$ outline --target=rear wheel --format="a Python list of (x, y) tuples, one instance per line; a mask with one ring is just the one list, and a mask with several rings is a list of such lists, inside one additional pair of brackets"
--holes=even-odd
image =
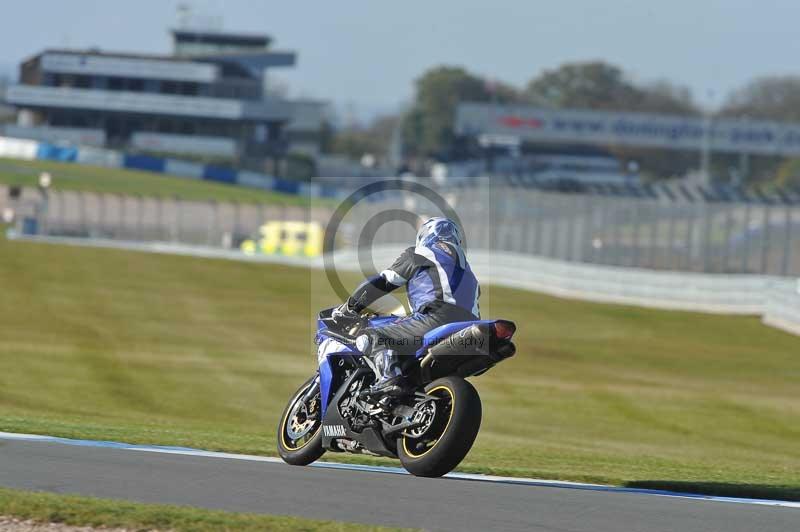
[(425, 392), (435, 398), (424, 403), (417, 408), (419, 417), (423, 424), (416, 429), (409, 431), (398, 439), (397, 446), (398, 457), (405, 469), (416, 476), (431, 477), (439, 477), (454, 469), (468, 453), (472, 446), (480, 428), (482, 410), (480, 398), (474, 387), (464, 379), (454, 376), (449, 376), (434, 381), (425, 387)]
[(304, 397), (315, 384), (315, 377), (307, 380), (293, 396), (282, 414), (277, 433), (277, 443), (279, 454), (284, 461), (292, 465), (307, 465), (315, 461), (323, 455), (325, 451), (322, 446), (321, 415), (321, 400), (319, 390), (309, 398)]

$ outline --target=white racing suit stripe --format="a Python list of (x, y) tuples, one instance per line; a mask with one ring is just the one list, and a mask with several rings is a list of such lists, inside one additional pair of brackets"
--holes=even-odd
[(403, 286), (407, 284), (408, 280), (400, 275), (396, 272), (390, 269), (388, 269), (381, 272), (380, 275), (390, 283), (396, 286)]
[(446, 272), (436, 257), (435, 253), (431, 249), (424, 246), (419, 246), (415, 248), (415, 253), (424, 257), (432, 262), (436, 266), (443, 294), (443, 298), (444, 302), (456, 305), (456, 301), (452, 293), (448, 277)]

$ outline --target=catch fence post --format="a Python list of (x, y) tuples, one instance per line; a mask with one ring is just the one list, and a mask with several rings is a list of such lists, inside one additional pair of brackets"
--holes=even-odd
[(117, 239), (123, 239), (126, 231), (126, 197), (122, 194), (118, 194), (119, 202), (118, 230)]
[(703, 204), (704, 221), (703, 230), (703, 264), (702, 271), (708, 274), (711, 270), (711, 244), (713, 219), (715, 211), (715, 204), (711, 203), (706, 200)]
[(64, 192), (57, 190), (52, 190), (55, 199), (54, 204), (57, 204), (57, 218), (54, 214), (53, 220), (58, 220), (59, 228), (62, 233), (65, 222), (64, 207)]
[(181, 237), (182, 227), (182, 220), (183, 216), (182, 209), (183, 207), (181, 198), (178, 196), (174, 196), (174, 207), (175, 211), (174, 216), (174, 223), (172, 233), (172, 238), (173, 242), (179, 242)]
[(158, 240), (164, 240), (166, 235), (164, 220), (164, 200), (163, 196), (157, 196), (157, 203), (156, 207), (157, 211), (156, 214), (157, 220), (156, 219), (157, 228)]
[(78, 191), (78, 201), (80, 213), (80, 226), (82, 235), (88, 232), (87, 209), (86, 210), (85, 191)]
[(781, 275), (786, 276), (790, 274), (791, 249), (793, 244), (792, 237), (792, 206), (788, 204), (784, 206), (784, 225), (785, 231), (784, 246), (782, 258)]
[(106, 216), (107, 218), (106, 207), (106, 195), (102, 193), (97, 193), (96, 195), (98, 199), (98, 232), (101, 236), (105, 236)]
[(667, 255), (665, 261), (665, 265), (674, 270), (676, 263), (676, 258), (678, 254), (676, 251), (676, 218), (678, 214), (678, 209), (682, 210), (682, 205), (673, 201), (670, 208), (667, 211), (668, 216), (667, 241), (665, 248)]
[(763, 221), (763, 230), (760, 265), (760, 273), (765, 274), (769, 271), (769, 255), (771, 244), (771, 206), (768, 204), (764, 204), (762, 217)]
[(545, 193), (541, 192), (537, 192), (538, 197), (537, 202), (537, 210), (535, 218), (534, 237), (535, 247), (533, 252), (537, 255), (544, 256), (544, 250), (543, 242), (544, 234), (544, 228), (545, 212), (547, 203)]
[(631, 265), (634, 267), (641, 267), (639, 262), (641, 257), (640, 250), (640, 239), (639, 237), (641, 221), (640, 212), (640, 199), (633, 199), (632, 202), (633, 208), (630, 210), (632, 211), (631, 228), (632, 232), (631, 237)]
[[(622, 249), (623, 249), (622, 238), (622, 226), (620, 218), (620, 210), (619, 208), (623, 200), (615, 199), (613, 201), (614, 208), (612, 213), (613, 233), (615, 253), (616, 257), (611, 259), (614, 260), (614, 265), (621, 266), (623, 265)], [(622, 212), (625, 213), (625, 207), (623, 204), (622, 208)]]
[(694, 243), (696, 208), (696, 204), (691, 204), (691, 210), (687, 219), (686, 242), (686, 256), (685, 267), (686, 271), (694, 271), (693, 264), (693, 260), (695, 252), (694, 249)]
[(743, 225), (742, 259), (742, 273), (748, 273), (749, 268), (750, 240), (750, 229), (751, 205), (749, 200), (745, 205)]
[(578, 200), (577, 196), (565, 196), (564, 200), (565, 200), (569, 208), (563, 210), (567, 211), (566, 243), (566, 247), (564, 255), (564, 259), (568, 261), (574, 261), (574, 255), (573, 250), (575, 226), (578, 213), (580, 209), (576, 208)]
[(731, 250), (731, 237), (733, 220), (732, 213), (733, 209), (737, 206), (729, 204), (725, 206), (724, 229), (724, 240), (722, 252), (723, 252), (723, 264), (721, 270), (722, 273), (728, 273)]
[(606, 197), (599, 197), (598, 223), (590, 229), (590, 236), (589, 236), (591, 248), (590, 254), (591, 262), (603, 264), (605, 257), (605, 248), (608, 244), (606, 237), (607, 218), (608, 202)]
[(140, 195), (136, 195), (136, 239), (140, 241), (144, 240), (144, 196)]
[(214, 228), (219, 225), (219, 205), (217, 201), (213, 199), (209, 200), (207, 205), (211, 214), (207, 218), (206, 216), (207, 226), (206, 245), (213, 246), (215, 241), (214, 236)]
[[(237, 238), (237, 236), (241, 230), (242, 221), (241, 218), (241, 202), (237, 200), (234, 203), (234, 227), (232, 233), (232, 235), (234, 242)], [(306, 210), (308, 216), (310, 216), (310, 208)]]
[(649, 200), (648, 205), (648, 211), (650, 215), (651, 224), (650, 225), (650, 234), (648, 254), (648, 259), (649, 267), (654, 269), (657, 267), (658, 241), (660, 225), (660, 221), (661, 207), (657, 200)]
[(561, 194), (555, 194), (552, 201), (555, 205), (555, 209), (551, 210), (552, 214), (549, 235), (549, 252), (548, 256), (552, 258), (557, 258), (558, 246), (558, 239), (560, 232), (561, 216), (560, 218), (561, 198)]

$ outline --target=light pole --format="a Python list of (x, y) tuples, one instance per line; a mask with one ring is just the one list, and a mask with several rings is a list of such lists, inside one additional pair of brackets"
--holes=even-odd
[(46, 227), (49, 202), (49, 190), (52, 183), (52, 177), (50, 173), (46, 172), (42, 172), (39, 177), (38, 182), (38, 188), (41, 198), (41, 200), (37, 207), (36, 213), (37, 227), (36, 232), (42, 234), (47, 234), (47, 227)]

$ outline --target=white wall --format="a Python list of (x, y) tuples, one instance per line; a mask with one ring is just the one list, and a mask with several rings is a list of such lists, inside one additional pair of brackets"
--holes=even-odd
[[(534, 291), (560, 297), (597, 302), (623, 304), (652, 308), (724, 314), (760, 315), (766, 324), (800, 335), (800, 281), (788, 278), (753, 275), (730, 275), (691, 273), (625, 268), (568, 262), (512, 253), (474, 250), (468, 252), (468, 257), (475, 273), (483, 284), (491, 284)], [(376, 267), (381, 268), (391, 264), (402, 249), (395, 247), (378, 247), (372, 253)], [(336, 267), (352, 271), (360, 271), (355, 252), (341, 252), (335, 257)]]

